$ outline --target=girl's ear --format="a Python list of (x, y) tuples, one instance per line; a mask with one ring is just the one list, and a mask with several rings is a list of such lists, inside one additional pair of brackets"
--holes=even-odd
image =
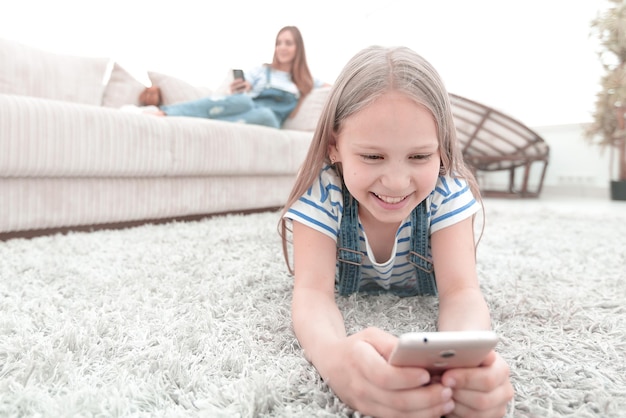
[(327, 152), (330, 160), (333, 164), (338, 161), (338, 152), (335, 144), (330, 144), (329, 143)]
[(329, 149), (330, 151), (330, 146), (332, 146), (336, 147), (337, 141), (337, 136), (335, 132), (332, 132), (329, 136), (328, 145), (329, 143)]
[(327, 152), (328, 156), (331, 161), (336, 161), (338, 157), (338, 152), (336, 144), (337, 144), (335, 132), (330, 136), (329, 140)]

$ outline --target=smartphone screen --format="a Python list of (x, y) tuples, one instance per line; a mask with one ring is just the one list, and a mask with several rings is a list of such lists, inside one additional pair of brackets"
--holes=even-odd
[(233, 75), (234, 79), (240, 79), (245, 80), (243, 71), (240, 69), (234, 69), (233, 71)]

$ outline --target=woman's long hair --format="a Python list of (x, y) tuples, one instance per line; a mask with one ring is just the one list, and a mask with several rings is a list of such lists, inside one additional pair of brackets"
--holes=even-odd
[[(283, 32), (288, 31), (292, 33), (296, 47), (296, 52), (292, 66), (291, 73), (292, 80), (298, 89), (302, 98), (309, 94), (313, 88), (314, 84), (312, 76), (308, 66), (303, 38), (299, 29), (295, 26), (285, 26), (278, 31), (276, 38), (276, 43), (278, 42), (278, 38)], [(274, 52), (272, 66), (276, 68), (278, 66), (278, 62), (276, 52)]]

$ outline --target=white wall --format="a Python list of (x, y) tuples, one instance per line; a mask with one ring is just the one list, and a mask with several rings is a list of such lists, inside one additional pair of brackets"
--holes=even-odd
[[(530, 127), (537, 133), (550, 145), (550, 159), (543, 185), (542, 197), (556, 194), (577, 197), (604, 197), (609, 195), (609, 185), (611, 177), (609, 171), (609, 149), (602, 150), (598, 147), (587, 142), (584, 137), (584, 124), (566, 124), (549, 126)], [(501, 173), (481, 174), (478, 179), (485, 185), (491, 188), (504, 188), (508, 183), (508, 173)], [(530, 182), (533, 186), (537, 183), (540, 174), (538, 165), (531, 172)], [(520, 172), (518, 178), (522, 177)]]
[(308, 62), (315, 76), (332, 84), (349, 58), (360, 49), (372, 44), (408, 46), (427, 58), (439, 71), (449, 91), (497, 109), (531, 126), (588, 122), (603, 69), (597, 55), (598, 41), (590, 33), (590, 21), (607, 6), (608, 0), (527, 0), (523, 1), (477, 0), (272, 0), (205, 1), (191, 0), (7, 0), (0, 2), (0, 37), (61, 54), (111, 57), (144, 82), (148, 82), (145, 71), (154, 71), (180, 78), (192, 84), (216, 88), (231, 67), (250, 68), (272, 59), (276, 32), (284, 25), (299, 25), (305, 39)]

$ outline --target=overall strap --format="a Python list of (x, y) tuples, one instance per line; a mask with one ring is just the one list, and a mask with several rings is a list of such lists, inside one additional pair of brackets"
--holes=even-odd
[(338, 238), (337, 261), (338, 259), (338, 282), (340, 295), (345, 296), (354, 293), (358, 291), (361, 274), (362, 259), (363, 255), (359, 250), (358, 202), (351, 195), (344, 184), (342, 184), (343, 206), (342, 220), (340, 224), (340, 230)]
[(266, 83), (265, 88), (267, 89), (271, 88), (271, 67), (268, 65), (265, 66), (266, 70)]
[(411, 249), (409, 253), (408, 260), (415, 267), (417, 278), (416, 295), (424, 295), (437, 296), (437, 291), (433, 263), (428, 257), (429, 239), (429, 230), (426, 200), (423, 200), (411, 214)]
[[(337, 277), (339, 294), (343, 296), (358, 292), (361, 275), (362, 258), (364, 255), (359, 249), (358, 203), (347, 190), (346, 186), (342, 183), (343, 210), (338, 239), (337, 251), (338, 271)], [(415, 268), (417, 279), (416, 287), (402, 292), (402, 295), (428, 295), (433, 296), (437, 295), (436, 283), (432, 261), (428, 258), (429, 236), (428, 218), (426, 200), (423, 200), (411, 213), (411, 236), (410, 245), (411, 249), (408, 256), (408, 260)]]

